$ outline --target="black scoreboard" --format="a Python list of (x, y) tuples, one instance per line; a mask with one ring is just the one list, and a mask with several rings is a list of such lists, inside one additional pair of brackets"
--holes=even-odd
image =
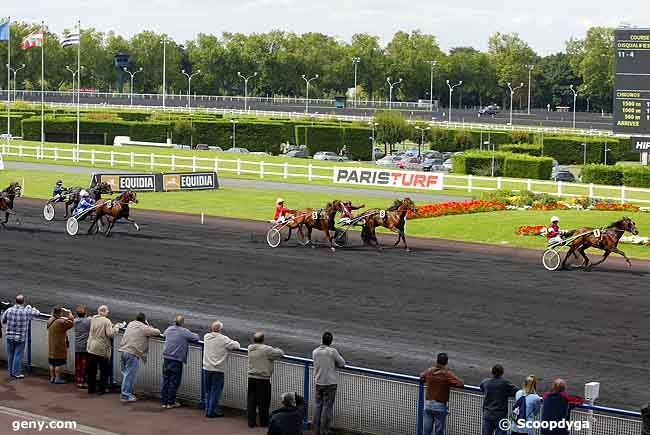
[(650, 29), (620, 28), (615, 31), (615, 65), (613, 119), (613, 133), (633, 135), (650, 135)]

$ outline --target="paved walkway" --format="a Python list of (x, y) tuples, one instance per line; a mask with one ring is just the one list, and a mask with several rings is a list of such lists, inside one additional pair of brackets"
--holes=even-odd
[[(331, 193), (337, 195), (362, 195), (366, 196), (395, 198), (406, 195), (417, 201), (466, 201), (468, 197), (438, 194), (396, 191), (392, 190), (372, 189), (299, 183), (290, 183), (261, 180), (226, 178), (220, 175), (219, 182), (225, 186), (250, 187), (283, 191), (291, 190), (296, 191)], [(97, 173), (130, 173), (134, 171), (76, 166), (47, 164), (5, 161), (5, 166), (9, 169), (17, 169), (40, 170), (88, 174)]]
[[(77, 435), (81, 434), (104, 435), (198, 435), (202, 434), (219, 435), (245, 435), (265, 434), (266, 430), (261, 428), (251, 429), (247, 427), (245, 416), (226, 413), (226, 417), (217, 419), (206, 419), (200, 410), (193, 406), (189, 406), (171, 410), (162, 410), (158, 401), (142, 399), (135, 403), (126, 404), (119, 401), (119, 394), (109, 394), (102, 396), (89, 396), (86, 391), (76, 388), (73, 384), (57, 385), (50, 384), (45, 377), (29, 376), (21, 381), (9, 378), (4, 368), (0, 374), (0, 434), (18, 433), (23, 434), (64, 434)], [(51, 429), (50, 424), (57, 425), (63, 422), (76, 422), (76, 429)]]

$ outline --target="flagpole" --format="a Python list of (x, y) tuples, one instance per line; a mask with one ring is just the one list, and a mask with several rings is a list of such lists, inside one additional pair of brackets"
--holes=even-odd
[(79, 158), (80, 138), (80, 67), (81, 69), (80, 60), (80, 52), (81, 30), (80, 21), (79, 19), (78, 24), (79, 39), (78, 50), (77, 81), (78, 86), (77, 87), (77, 159)]
[(10, 107), (11, 99), (10, 101), (11, 89), (11, 71), (10, 73), (11, 63), (10, 59), (11, 57), (11, 52), (10, 48), (11, 42), (11, 17), (8, 17), (7, 25), (8, 27), (8, 35), (7, 46), (8, 50), (7, 71), (7, 127), (7, 131), (6, 142), (9, 146), (10, 130), (11, 124), (10, 119), (11, 111)]
[(42, 32), (41, 53), (41, 154), (43, 154), (44, 142), (44, 54), (45, 38), (45, 34), (44, 21), (42, 21), (41, 32)]

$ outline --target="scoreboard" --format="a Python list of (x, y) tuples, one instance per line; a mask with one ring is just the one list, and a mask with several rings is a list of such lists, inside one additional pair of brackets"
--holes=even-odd
[(615, 31), (615, 65), (614, 88), (613, 121), (613, 133), (632, 135), (650, 135), (650, 29), (620, 28)]

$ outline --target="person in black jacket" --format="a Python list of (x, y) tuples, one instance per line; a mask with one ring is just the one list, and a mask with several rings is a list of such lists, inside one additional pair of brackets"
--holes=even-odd
[(282, 394), (282, 407), (274, 411), (271, 416), (267, 434), (270, 435), (303, 435), (303, 424), (306, 414), (306, 402), (301, 396), (293, 392)]
[(512, 382), (503, 378), (504, 370), (502, 366), (497, 364), (492, 369), (492, 377), (481, 381), (480, 388), (484, 394), (483, 409), (483, 428), (482, 435), (504, 435), (507, 433), (500, 424), (500, 421), (507, 418), (508, 414), (508, 399), (515, 396), (518, 389)]

